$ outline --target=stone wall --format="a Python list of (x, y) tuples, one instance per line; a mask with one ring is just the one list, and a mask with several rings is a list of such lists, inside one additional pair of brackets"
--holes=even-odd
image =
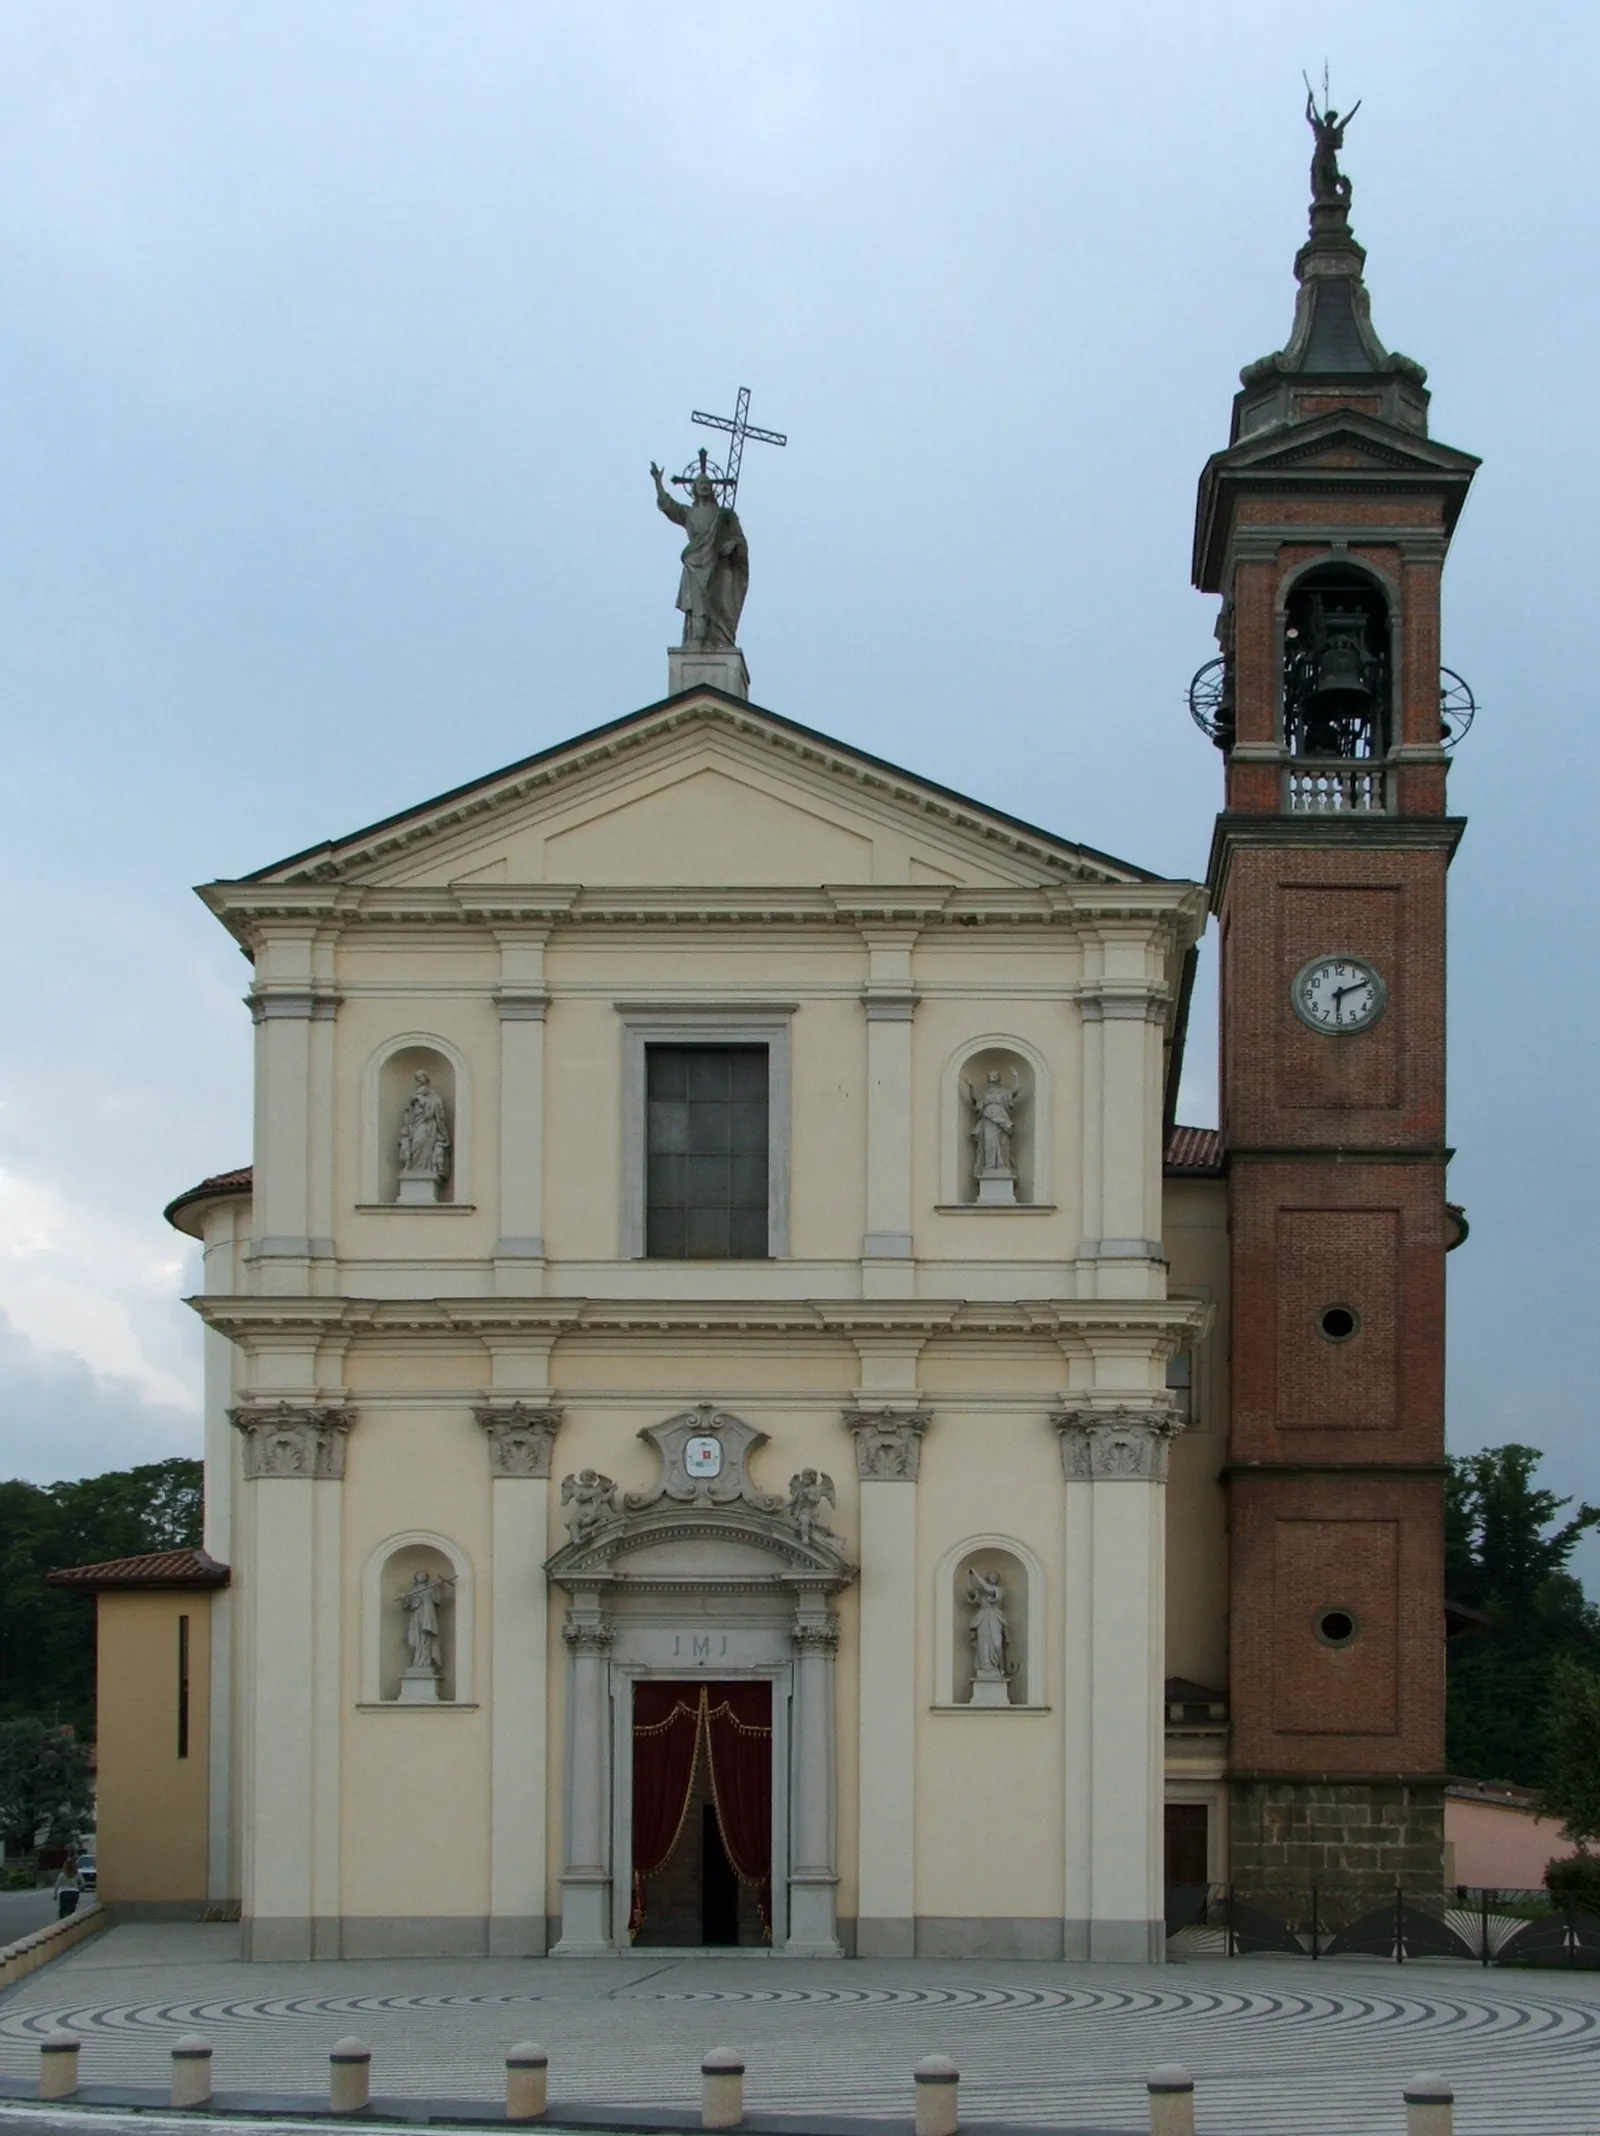
[(1317, 1884), (1391, 1892), (1397, 1882), (1420, 1889), (1441, 1890), (1444, 1880), (1444, 1800), (1442, 1788), (1338, 1781), (1233, 1783), (1230, 1806), (1230, 1875), (1236, 1890)]

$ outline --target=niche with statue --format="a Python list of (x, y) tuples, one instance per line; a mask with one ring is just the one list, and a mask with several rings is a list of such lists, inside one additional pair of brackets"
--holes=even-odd
[(456, 1640), (458, 1570), (443, 1550), (430, 1544), (410, 1543), (392, 1552), (383, 1563), (379, 1584), (379, 1699), (414, 1706), (453, 1703), (457, 1695)]
[(1033, 1065), (1022, 1053), (998, 1045), (973, 1052), (962, 1064), (958, 1079), (958, 1200), (976, 1205), (1003, 1207), (1031, 1204), (1035, 1199), (1036, 1078)]
[(1017, 1555), (996, 1545), (983, 1545), (966, 1552), (954, 1566), (951, 1598), (953, 1621), (951, 1702), (979, 1708), (1030, 1704), (1029, 1642), (1030, 1586), (1028, 1569)]
[(457, 1080), (454, 1064), (441, 1050), (421, 1044), (406, 1044), (388, 1054), (379, 1071), (378, 1102), (382, 1199), (403, 1206), (427, 1206), (455, 1200), (458, 1173)]

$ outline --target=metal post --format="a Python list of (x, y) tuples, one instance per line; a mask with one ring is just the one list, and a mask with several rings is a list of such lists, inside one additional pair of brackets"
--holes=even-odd
[(1480, 1887), (1481, 1962), (1485, 1969), (1491, 1964), (1489, 1932), (1489, 1894), (1487, 1888)]
[(1311, 1902), (1311, 1955), (1314, 1961), (1320, 1957), (1320, 1927), (1317, 1885), (1313, 1882), (1310, 1888)]
[(1395, 1893), (1396, 1964), (1404, 1963), (1404, 1915), (1403, 1888), (1397, 1880)]
[(1225, 1915), (1226, 1925), (1226, 1946), (1227, 1956), (1231, 1958), (1235, 1953), (1234, 1916), (1234, 1888), (1231, 1883), (1226, 1889)]

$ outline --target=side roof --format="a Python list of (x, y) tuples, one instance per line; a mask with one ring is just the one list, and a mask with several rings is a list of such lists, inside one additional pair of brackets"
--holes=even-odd
[(341, 874), (346, 867), (439, 829), (453, 828), (463, 817), (517, 796), (520, 791), (576, 775), (600, 759), (655, 732), (695, 717), (766, 732), (770, 739), (800, 751), (814, 762), (834, 760), (842, 774), (891, 787), (924, 808), (996, 828), (1037, 847), (1073, 872), (1125, 883), (1161, 883), (1171, 879), (1056, 834), (798, 722), (710, 687), (696, 686), (587, 731), (352, 832), (302, 850), (236, 879), (246, 883), (319, 879)]
[(181, 1548), (60, 1569), (46, 1575), (47, 1585), (93, 1593), (123, 1590), (152, 1591), (225, 1588), (230, 1582), (231, 1569), (210, 1557), (203, 1549)]

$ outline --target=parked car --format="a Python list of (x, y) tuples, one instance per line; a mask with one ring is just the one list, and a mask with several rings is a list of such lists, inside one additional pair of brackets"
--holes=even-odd
[(77, 1870), (80, 1889), (83, 1893), (94, 1893), (97, 1889), (97, 1858), (92, 1852), (79, 1855), (77, 1862)]

